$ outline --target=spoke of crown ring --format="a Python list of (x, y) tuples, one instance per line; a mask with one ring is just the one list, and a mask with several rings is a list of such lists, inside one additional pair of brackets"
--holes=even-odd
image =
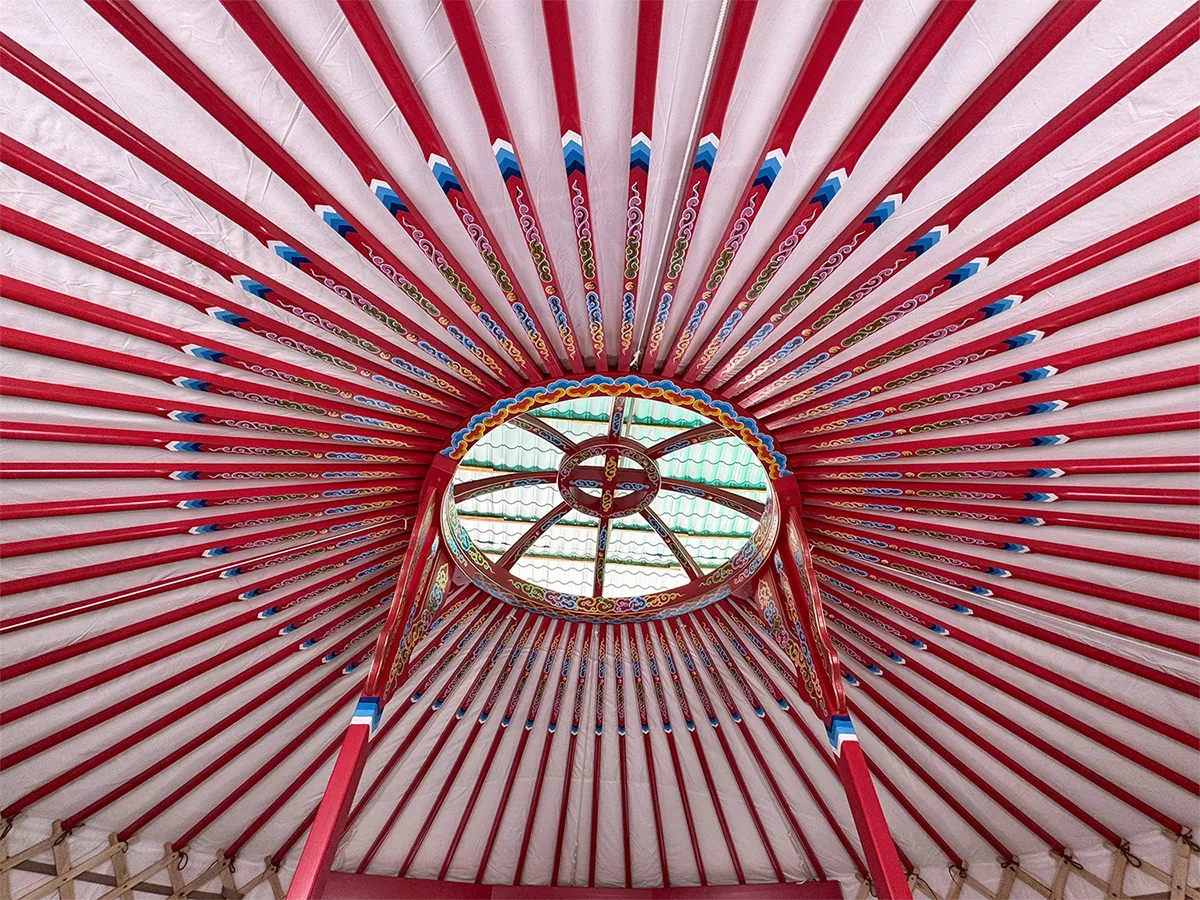
[(703, 577), (703, 572), (679, 539), (652, 509), (642, 510), (641, 515), (651, 527), (653, 531), (659, 535), (673, 555), (685, 571), (691, 581)]

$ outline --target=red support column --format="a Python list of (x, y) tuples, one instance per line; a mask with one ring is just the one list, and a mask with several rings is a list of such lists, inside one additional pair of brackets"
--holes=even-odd
[(338, 842), (345, 827), (352, 801), (365, 764), (369, 740), (373, 729), (372, 725), (357, 721), (365, 703), (363, 698), (355, 712), (355, 720), (347, 729), (333, 770), (326, 787), (287, 894), (288, 900), (303, 900), (321, 896)]
[(859, 837), (870, 876), (879, 900), (911, 900), (912, 895), (850, 717), (840, 679), (838, 656), (828, 635), (807, 537), (802, 524), (802, 496), (793, 475), (774, 482), (782, 518), (782, 528), (777, 555), (777, 567), (781, 580), (778, 600), (782, 617), (798, 644), (797, 668), (806, 668), (810, 704), (825, 723), (827, 733), (837, 759), (837, 767)]
[(287, 894), (288, 900), (317, 900), (321, 897), (365, 764), (370, 741), (379, 723), (384, 706), (407, 661), (402, 651), (405, 627), (417, 613), (415, 609), (431, 586), (432, 571), (439, 559), (438, 546), (440, 540), (439, 511), (444, 491), (450, 482), (455, 464), (447, 457), (437, 455), (424, 482), (412, 535), (385, 625), (378, 639), (372, 667), (323, 795)]
[(906, 879), (863, 753), (857, 740), (850, 716), (834, 716), (827, 730), (836, 755), (838, 772), (844, 788), (876, 894), (882, 900), (911, 900), (912, 895)]

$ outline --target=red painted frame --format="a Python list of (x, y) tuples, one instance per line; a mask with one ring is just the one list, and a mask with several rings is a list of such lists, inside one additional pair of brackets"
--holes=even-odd
[(841, 888), (837, 882), (825, 881), (790, 883), (639, 889), (526, 885), (488, 885), (432, 880), (331, 872), (324, 896), (329, 900), (488, 900), (549, 900), (577, 898), (581, 900), (841, 900)]

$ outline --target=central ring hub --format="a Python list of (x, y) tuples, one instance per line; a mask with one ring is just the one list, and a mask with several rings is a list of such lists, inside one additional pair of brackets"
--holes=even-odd
[[(575, 451), (564, 458), (558, 470), (557, 486), (565, 502), (575, 510), (597, 518), (623, 518), (646, 510), (656, 497), (661, 486), (661, 476), (653, 459), (640, 444), (625, 438), (598, 437), (581, 443)], [(632, 463), (636, 468), (621, 466), (622, 460)]]

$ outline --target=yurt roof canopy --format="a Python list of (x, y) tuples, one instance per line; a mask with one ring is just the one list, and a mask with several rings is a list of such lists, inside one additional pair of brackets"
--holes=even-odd
[[(610, 3), (443, 0), (59, 0), (3, 6), (0, 414), (1, 885), (15, 896), (127, 897), (134, 886), (180, 896), (282, 896), (294, 874), (348, 734), (365, 723), (371, 735), (331, 863), (335, 873), (501, 884), (633, 888), (839, 882), (844, 896), (889, 895), (854, 790), (877, 795), (906, 889), (925, 897), (1197, 897), (1198, 502), (1198, 10), (1182, 0), (831, 0), (625, 0)], [(838, 743), (857, 736), (866, 773), (848, 795)]]

